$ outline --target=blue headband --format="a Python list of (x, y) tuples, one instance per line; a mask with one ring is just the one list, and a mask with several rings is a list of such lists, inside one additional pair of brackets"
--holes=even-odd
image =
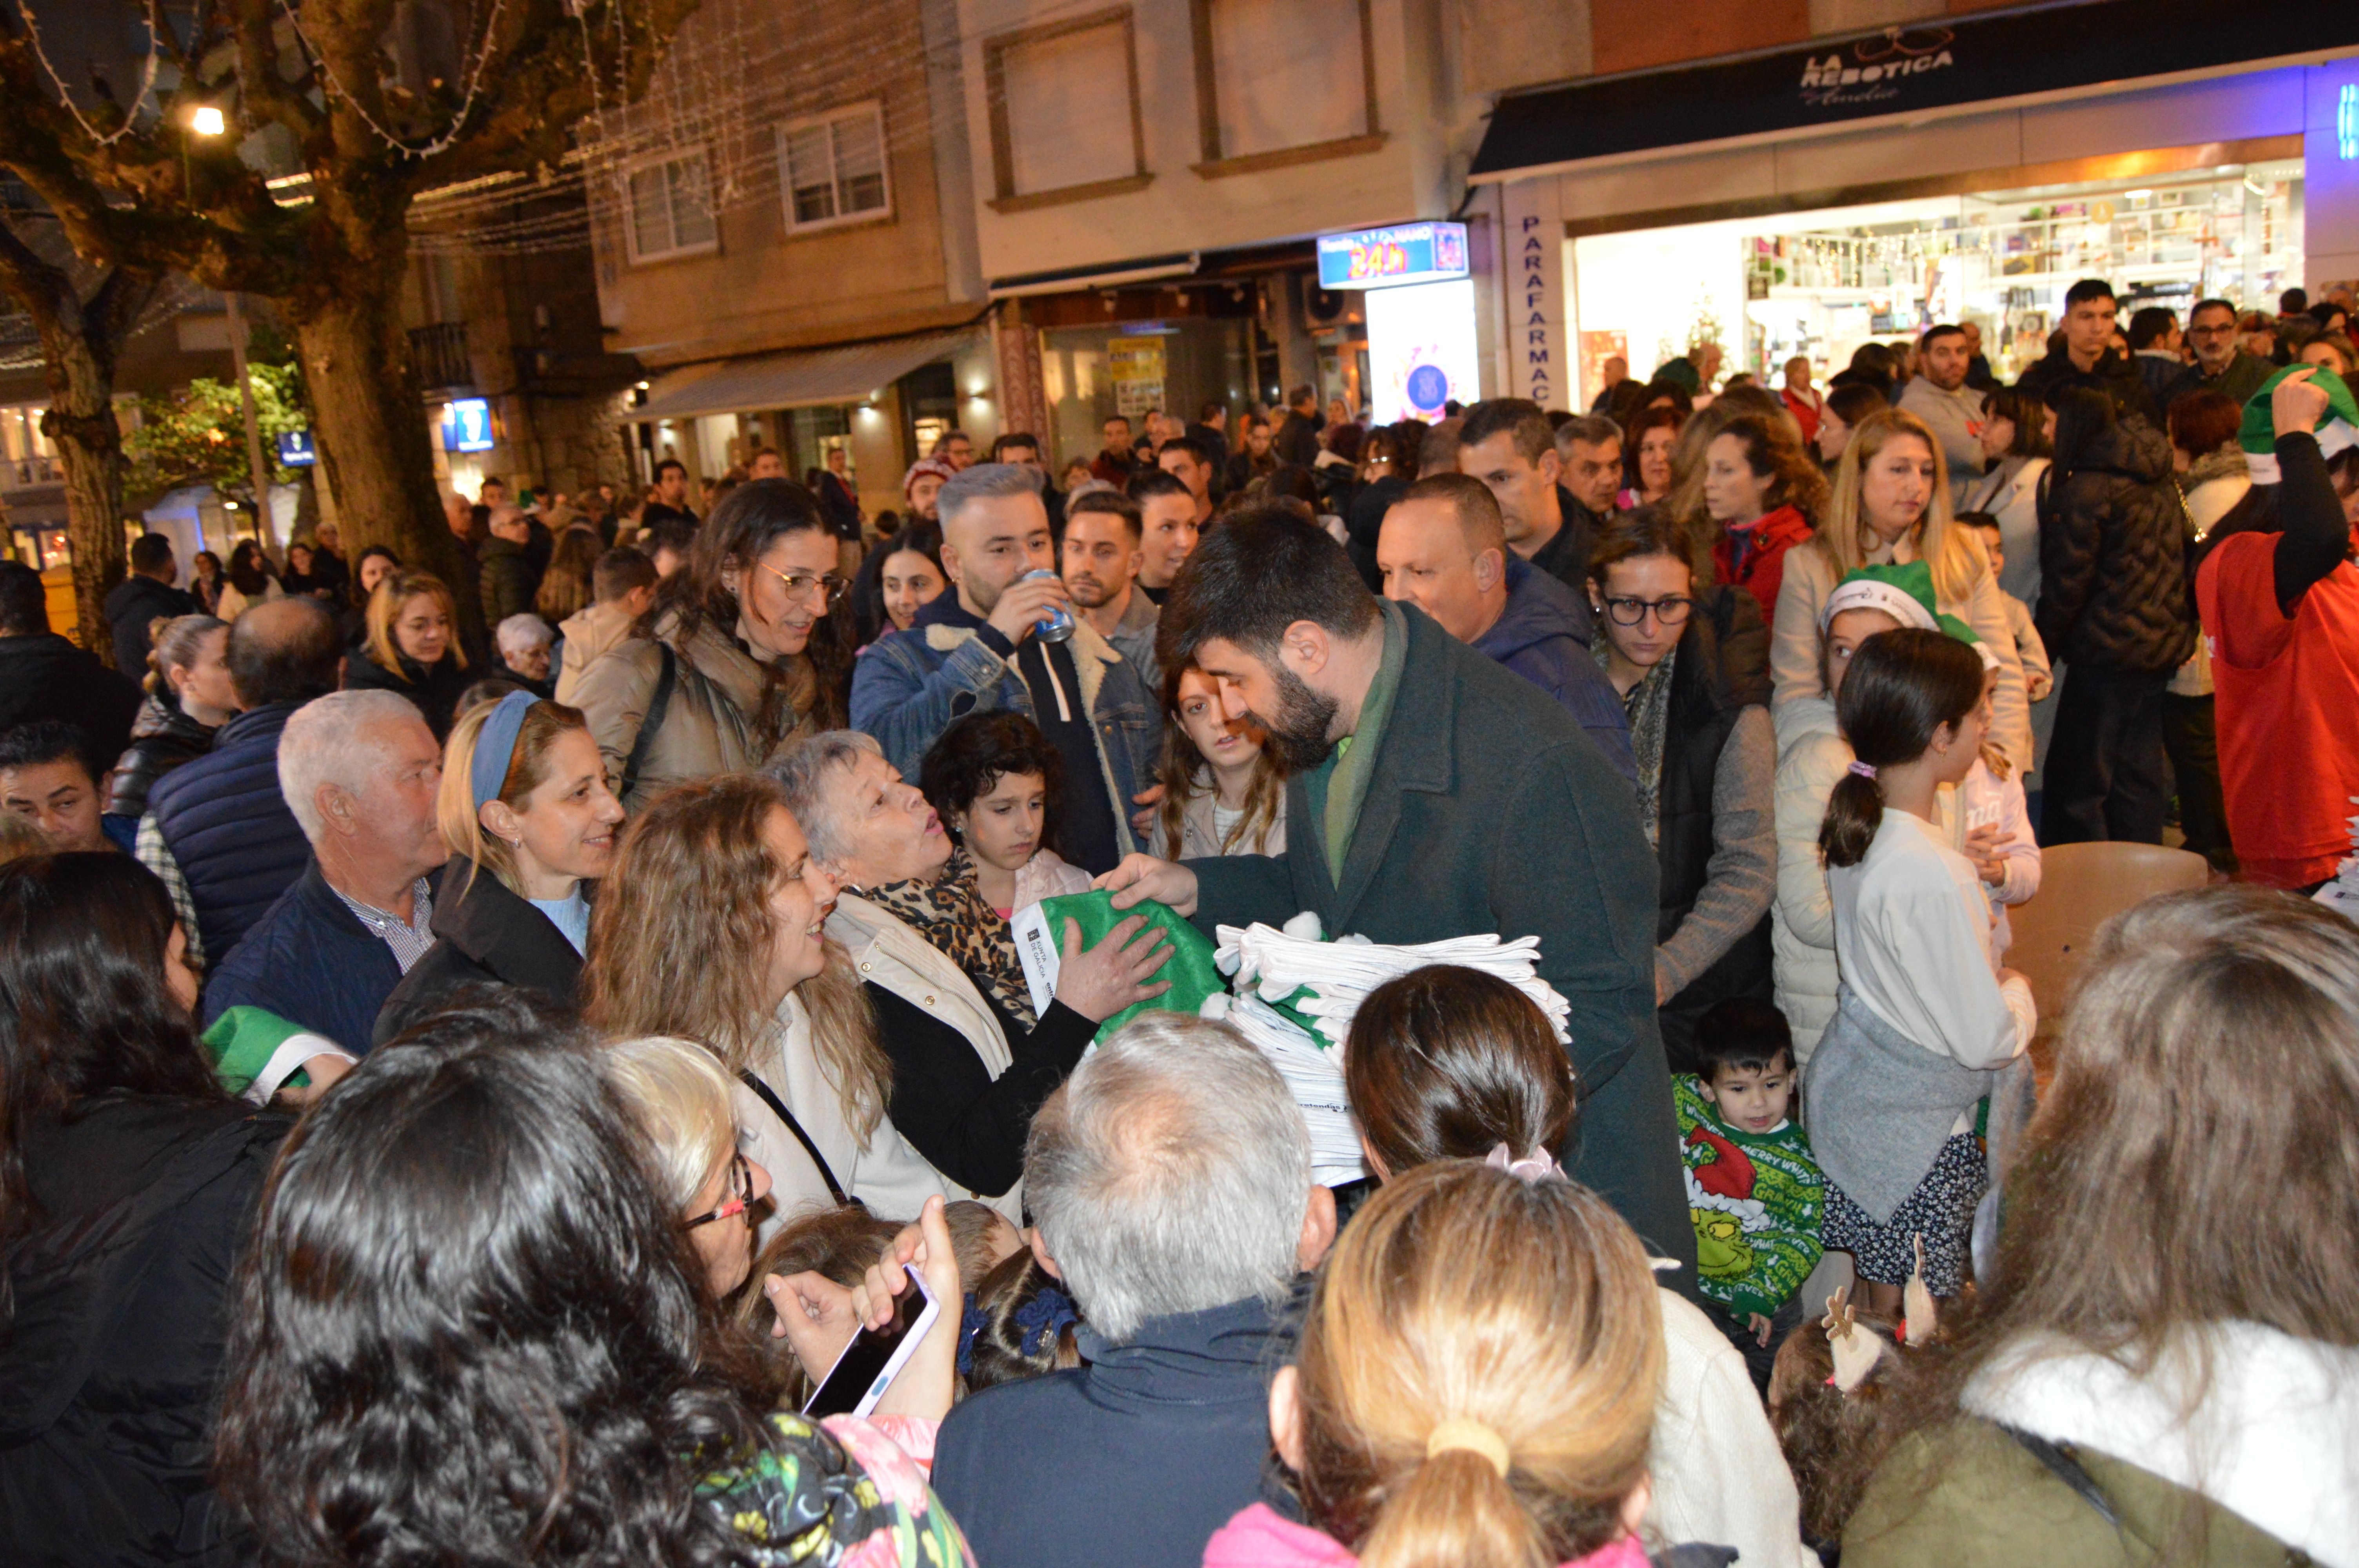
[(540, 699), (527, 690), (510, 692), (499, 700), (478, 731), (470, 769), (471, 794), (477, 811), (498, 796), (512, 762), (519, 731), (527, 713)]

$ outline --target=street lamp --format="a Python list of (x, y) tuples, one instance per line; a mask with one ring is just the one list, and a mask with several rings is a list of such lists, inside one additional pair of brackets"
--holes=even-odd
[(199, 105), (192, 112), (190, 117), (190, 128), (195, 135), (207, 137), (218, 136), (225, 133), (226, 127), (225, 116), (219, 107), (212, 105)]

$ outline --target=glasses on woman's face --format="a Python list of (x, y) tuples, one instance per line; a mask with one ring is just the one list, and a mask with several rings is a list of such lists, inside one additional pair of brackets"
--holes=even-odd
[(733, 1152), (727, 1186), (728, 1195), (720, 1206), (709, 1212), (688, 1219), (686, 1228), (694, 1229), (712, 1222), (745, 1213), (753, 1201), (753, 1181), (750, 1164), (742, 1152)]
[(1635, 628), (1642, 624), (1650, 613), (1655, 616), (1658, 625), (1669, 627), (1681, 624), (1688, 618), (1693, 600), (1689, 597), (1674, 595), (1653, 600), (1626, 597), (1608, 597), (1603, 602), (1609, 615), (1615, 624)]
[(829, 608), (838, 604), (850, 588), (847, 580), (834, 573), (814, 574), (799, 571), (781, 571), (766, 563), (756, 561), (756, 566), (779, 579), (782, 591), (789, 601), (810, 601), (815, 596)]

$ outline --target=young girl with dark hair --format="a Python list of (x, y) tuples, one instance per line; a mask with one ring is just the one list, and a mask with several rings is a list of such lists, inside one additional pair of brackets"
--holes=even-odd
[(223, 1284), (240, 1250), (287, 1120), (227, 1097), (218, 1087), (192, 1028), (198, 982), (163, 884), (126, 855), (95, 852), (35, 856), (0, 866), (0, 1243), (6, 1246), (5, 1379), (0, 1379), (0, 1538), (8, 1562), (192, 1563), (222, 1549), (206, 1450), (224, 1340)]
[(1032, 720), (1020, 713), (1001, 710), (970, 714), (951, 723), (926, 754), (919, 778), (921, 791), (958, 841), (959, 849), (941, 881), (971, 881), (975, 893), (1002, 921), (1046, 897), (1088, 890), (1089, 877), (1057, 855), (1054, 846), (1063, 783), (1060, 753)]
[(2038, 1019), (2027, 980), (1995, 968), (1990, 948), (1991, 910), (1974, 863), (1950, 847), (1938, 823), (1938, 790), (1962, 783), (1976, 762), (1989, 716), (1983, 662), (1971, 646), (1942, 633), (1910, 627), (1872, 635), (1853, 654), (1837, 699), (1838, 720), (1855, 758), (1833, 788), (1819, 839), (1828, 870), (1841, 987), (1835, 1015), (1810, 1060), (1804, 1084), (1813, 1145), (1829, 1183), (1821, 1237), (1826, 1249), (1853, 1251), (1869, 1308), (1897, 1316), (1914, 1260), (1912, 1238), (1922, 1236), (1927, 1284), (1938, 1297), (1959, 1292), (1973, 1211), (1988, 1182), (1984, 1156), (1976, 1137), (1977, 1109), (2026, 1050)]

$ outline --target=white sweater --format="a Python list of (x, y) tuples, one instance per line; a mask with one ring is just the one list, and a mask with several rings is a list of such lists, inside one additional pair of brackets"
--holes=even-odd
[[(1999, 981), (1990, 952), (1991, 905), (1971, 862), (1946, 844), (1940, 828), (1905, 811), (1886, 807), (1868, 854), (1859, 864), (1829, 871), (1838, 960), (1843, 980), (1879, 1019), (1917, 1044), (1973, 1070), (2002, 1066), (2027, 1048), (2037, 1024), (2037, 1012), (2027, 981), (2018, 974)], [(1973, 1122), (1971, 1109), (1961, 1118), (1966, 1130)]]
[(1658, 1289), (1667, 1355), (1651, 1447), (1652, 1495), (1645, 1521), (1663, 1541), (1704, 1542), (1737, 1548), (1743, 1568), (1817, 1568), (1817, 1557), (1800, 1544), (1799, 1492), (1739, 1352), (1698, 1307), (1670, 1291)]

